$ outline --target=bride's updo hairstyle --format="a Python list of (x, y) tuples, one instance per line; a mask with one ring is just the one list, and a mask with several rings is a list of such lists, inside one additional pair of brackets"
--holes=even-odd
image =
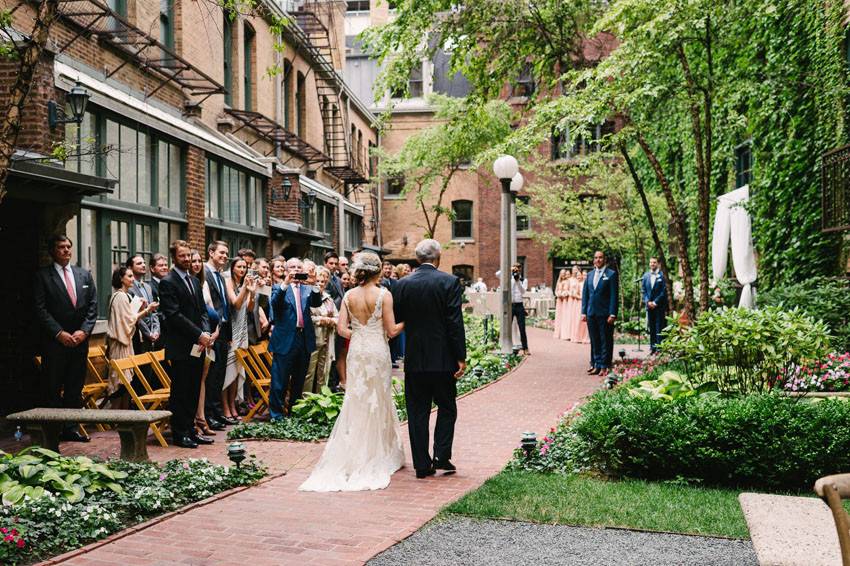
[(351, 266), (351, 270), (354, 274), (354, 279), (357, 285), (361, 285), (381, 273), (382, 267), (382, 261), (375, 253), (369, 252), (360, 252), (356, 257), (353, 264)]

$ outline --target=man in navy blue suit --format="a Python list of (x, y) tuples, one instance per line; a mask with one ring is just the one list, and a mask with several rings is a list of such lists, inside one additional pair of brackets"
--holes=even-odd
[(273, 285), (270, 301), (273, 329), (269, 342), (269, 350), (273, 355), (271, 374), (271, 386), (269, 402), (270, 416), (272, 420), (278, 420), (284, 417), (284, 397), (291, 381), (291, 390), (286, 413), (290, 412), (293, 405), (302, 395), (310, 356), (315, 349), (315, 335), (310, 311), (310, 307), (319, 307), (322, 303), (322, 294), (312, 287), (305, 284), (306, 276), (301, 259), (291, 257), (286, 263), (286, 277), (282, 285)]
[(649, 329), (651, 353), (656, 353), (661, 339), (661, 333), (665, 326), (667, 306), (668, 301), (667, 296), (666, 283), (659, 267), (658, 258), (651, 257), (649, 262), (650, 270), (643, 275), (642, 282), (642, 294), (647, 310), (647, 320)]
[(606, 266), (606, 257), (603, 251), (595, 251), (593, 262), (595, 269), (589, 273), (585, 281), (582, 296), (582, 320), (586, 321), (591, 342), (593, 360), (592, 367), (587, 373), (597, 375), (610, 369), (613, 347), (613, 327), (618, 311), (619, 296), (618, 273)]

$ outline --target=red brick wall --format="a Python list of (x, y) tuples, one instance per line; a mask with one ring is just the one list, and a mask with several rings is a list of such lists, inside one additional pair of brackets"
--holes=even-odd
[(204, 151), (191, 145), (187, 147), (186, 158), (186, 206), (188, 224), (187, 229), (187, 241), (194, 247), (198, 249), (205, 249), (205, 199), (206, 156)]
[[(35, 72), (30, 92), (26, 100), (21, 118), (21, 129), (16, 147), (25, 150), (46, 154), (50, 153), (54, 140), (62, 140), (65, 131), (61, 125), (52, 131), (48, 127), (48, 101), (55, 99), (64, 110), (64, 94), (54, 88), (53, 81), (53, 56), (45, 53)], [(9, 100), (10, 93), (19, 70), (19, 62), (6, 59), (0, 59), (0, 109), (5, 110)]]

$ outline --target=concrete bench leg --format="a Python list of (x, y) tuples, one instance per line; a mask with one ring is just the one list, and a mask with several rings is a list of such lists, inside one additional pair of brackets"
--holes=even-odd
[(31, 437), (32, 444), (40, 446), (47, 449), (59, 452), (59, 439), (61, 430), (64, 424), (55, 422), (31, 422), (26, 425), (28, 431)]
[(150, 426), (146, 423), (123, 423), (116, 426), (119, 435), (121, 444), (121, 451), (120, 455), (121, 459), (136, 462), (144, 462), (149, 460), (146, 443), (147, 437), (147, 431)]

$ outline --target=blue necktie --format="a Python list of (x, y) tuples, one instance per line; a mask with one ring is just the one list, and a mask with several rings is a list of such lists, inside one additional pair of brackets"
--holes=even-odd
[(224, 287), (223, 281), (219, 272), (214, 273), (221, 298), (223, 315), (222, 313), (222, 321), (225, 322), (229, 319), (229, 308), (228, 299)]

